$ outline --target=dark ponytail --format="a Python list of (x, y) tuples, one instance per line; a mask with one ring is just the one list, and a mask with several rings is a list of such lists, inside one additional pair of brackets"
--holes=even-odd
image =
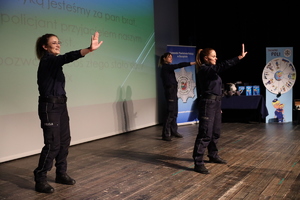
[(44, 56), (46, 51), (43, 47), (44, 45), (47, 46), (48, 44), (48, 39), (53, 36), (58, 37), (54, 34), (46, 34), (42, 36), (37, 39), (35, 48), (36, 52), (36, 55), (39, 60)]
[(204, 49), (199, 49), (196, 56), (196, 72), (198, 72), (201, 66), (201, 65), (205, 63), (204, 57), (209, 55), (211, 51), (215, 50), (211, 48), (206, 48)]
[(164, 63), (164, 58), (168, 57), (168, 56), (172, 54), (169, 52), (167, 52), (165, 53), (160, 57), (158, 65), (159, 66), (161, 67)]

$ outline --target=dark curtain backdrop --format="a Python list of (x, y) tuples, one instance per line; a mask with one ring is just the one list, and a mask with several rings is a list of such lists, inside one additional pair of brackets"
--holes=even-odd
[(300, 52), (299, 15), (300, 11), (295, 1), (290, 1), (275, 3), (262, 2), (260, 5), (245, 1), (233, 3), (212, 1), (208, 3), (204, 1), (186, 0), (178, 0), (179, 18), (179, 39), (181, 45), (192, 45), (197, 47), (197, 49), (201, 48), (210, 47), (216, 50), (218, 59), (222, 60), (236, 56), (240, 53), (242, 43), (244, 43), (249, 55), (237, 66), (222, 74), (222, 78), (224, 83), (239, 81), (252, 85), (257, 84), (261, 86), (261, 93), (265, 95), (265, 88), (262, 82), (262, 71), (266, 64), (266, 47), (293, 47), (294, 51), (293, 63), (298, 73), (298, 77), (293, 89), (293, 95), (294, 99), (300, 99), (300, 65), (299, 50)]

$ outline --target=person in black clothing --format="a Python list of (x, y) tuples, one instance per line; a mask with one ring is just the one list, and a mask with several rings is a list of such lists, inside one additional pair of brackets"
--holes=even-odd
[(177, 125), (178, 105), (178, 99), (177, 95), (178, 87), (178, 83), (176, 79), (174, 70), (177, 69), (197, 64), (194, 62), (184, 62), (177, 64), (171, 64), (172, 62), (172, 54), (169, 52), (165, 52), (160, 58), (159, 62), (159, 66), (161, 66), (161, 76), (165, 93), (165, 97), (167, 102), (167, 114), (163, 127), (162, 135), (162, 139), (166, 141), (171, 141), (172, 136), (180, 138), (184, 137), (176, 130), (178, 129)]
[(74, 61), (99, 48), (103, 41), (98, 42), (99, 34), (97, 31), (92, 37), (90, 47), (83, 49), (69, 52), (63, 55), (59, 55), (61, 44), (57, 36), (53, 34), (46, 34), (38, 38), (36, 42), (36, 53), (37, 57), (40, 61), (37, 74), (37, 81), (39, 93), (39, 98), (38, 113), (41, 123), (41, 128), (43, 129), (44, 143), (40, 156), (38, 166), (34, 171), (35, 187), (35, 191), (43, 193), (50, 193), (54, 192), (54, 188), (47, 183), (47, 172), (50, 171), (53, 165), (53, 161), (55, 160), (56, 172), (56, 178), (54, 182), (69, 185), (73, 185), (77, 182), (67, 174), (67, 156), (71, 138), (70, 134), (69, 119), (67, 107), (67, 100), (65, 88), (65, 78), (62, 67), (63, 65)]
[(222, 87), (222, 81), (219, 75), (221, 72), (237, 64), (240, 60), (246, 56), (247, 52), (244, 51), (244, 43), (242, 46), (242, 53), (238, 56), (220, 63), (216, 63), (217, 59), (215, 50), (210, 48), (203, 49), (199, 49), (196, 58), (196, 66), (197, 74), (196, 72), (197, 82), (196, 86), (199, 93), (198, 97), (200, 96), (198, 111), (199, 127), (197, 136), (195, 142), (193, 153), (194, 165), (194, 171), (205, 174), (209, 174), (211, 172), (205, 167), (204, 163), (203, 158), (206, 148), (208, 149), (208, 153), (209, 161), (215, 163), (226, 164), (226, 161), (219, 157), (218, 152), (217, 144), (220, 136), (221, 122), (221, 109)]

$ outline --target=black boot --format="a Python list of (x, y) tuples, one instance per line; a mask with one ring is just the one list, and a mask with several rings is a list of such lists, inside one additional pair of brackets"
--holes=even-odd
[(183, 138), (183, 135), (179, 134), (181, 133), (175, 132), (177, 133), (172, 133), (172, 136), (179, 138)]
[(171, 137), (169, 136), (162, 136), (162, 140), (168, 141), (172, 141)]
[(47, 181), (42, 181), (44, 182), (36, 182), (35, 186), (35, 190), (38, 192), (43, 193), (52, 193), (54, 192), (54, 188), (50, 185), (49, 185)]
[(168, 141), (172, 141), (171, 134), (168, 132), (164, 131), (162, 134), (162, 140)]
[(35, 169), (33, 173), (34, 173), (35, 186), (35, 190), (38, 192), (43, 193), (52, 193), (54, 192), (54, 188), (50, 185), (48, 184), (47, 179), (47, 174), (46, 172), (42, 172), (37, 169)]
[(194, 171), (200, 173), (205, 174), (209, 174), (210, 172), (205, 166), (204, 164), (199, 164), (201, 165), (195, 165), (194, 167)]
[(168, 123), (164, 124), (162, 132), (162, 140), (168, 141), (172, 141), (171, 135), (171, 131), (169, 126), (166, 124)]
[(73, 185), (77, 182), (76, 181), (66, 174), (57, 174), (56, 177), (55, 182), (58, 183), (68, 185)]
[(214, 158), (213, 157), (209, 157), (209, 162), (214, 163), (223, 164), (227, 164), (227, 161), (222, 159), (223, 158), (218, 157)]

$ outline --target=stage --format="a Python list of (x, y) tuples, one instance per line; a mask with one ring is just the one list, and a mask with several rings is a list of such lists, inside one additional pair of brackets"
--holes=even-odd
[(34, 188), (33, 171), (38, 161), (38, 155), (28, 157), (0, 164), (0, 199), (81, 199), (122, 200), (127, 199), (142, 200), (147, 199), (160, 200), (181, 199), (185, 200), (204, 199), (293, 199), (300, 198), (300, 167), (299, 163), (300, 157), (300, 125), (295, 125), (291, 123), (281, 124), (222, 123), (222, 134), (219, 143), (219, 153), (221, 157), (227, 160), (228, 164), (224, 165), (220, 164), (206, 163), (206, 167), (212, 172), (208, 175), (200, 174), (193, 171), (192, 151), (198, 127), (197, 123), (193, 125), (180, 126), (179, 130), (185, 138), (175, 138), (170, 142), (161, 140), (162, 125), (155, 126), (70, 147), (68, 174), (77, 181), (76, 185), (70, 186), (54, 183), (55, 175), (55, 166), (48, 174), (49, 183), (55, 188), (55, 192), (51, 194), (43, 194), (35, 192)]

